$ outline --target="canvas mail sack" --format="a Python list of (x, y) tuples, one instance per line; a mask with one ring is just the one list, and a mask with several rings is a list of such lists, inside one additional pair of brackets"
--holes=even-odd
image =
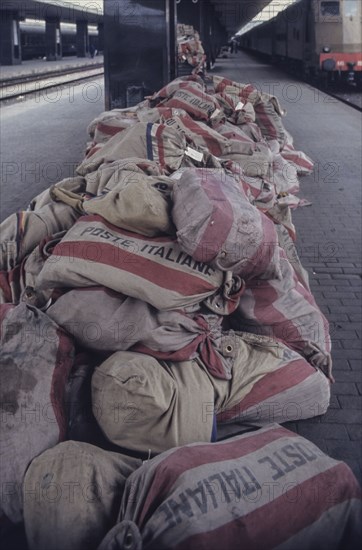
[(212, 550), (244, 548), (248, 550), (314, 550), (321, 548), (336, 550), (358, 550), (361, 536), (361, 491), (357, 480), (348, 466), (327, 456), (315, 444), (280, 426), (274, 425), (214, 444), (197, 443), (173, 449), (145, 463), (128, 478), (123, 496), (118, 523), (103, 540), (97, 550), (120, 550), (126, 548), (133, 550), (198, 550), (202, 548)]
[(127, 130), (116, 134), (90, 156), (83, 161), (77, 169), (77, 173), (83, 176), (98, 169), (104, 163), (108, 163), (124, 159), (135, 157), (148, 159), (157, 162), (163, 170), (167, 173), (177, 170), (180, 166), (186, 149), (186, 145), (184, 136), (173, 129), (169, 128), (162, 124), (150, 123), (138, 123)]
[(80, 213), (98, 214), (116, 226), (148, 236), (153, 236), (161, 234), (174, 234), (174, 228), (170, 219), (170, 197), (174, 183), (172, 179), (165, 176), (152, 177), (142, 173), (123, 171), (118, 174), (117, 183), (109, 189), (106, 184), (101, 195), (87, 199), (78, 195), (54, 188), (52, 192), (55, 199), (73, 205)]
[(70, 441), (59, 444), (34, 459), (27, 470), (23, 486), (25, 528), (29, 550), (86, 550), (96, 548), (109, 529), (115, 524), (123, 493), (126, 479), (142, 464), (141, 460), (113, 452), (106, 451), (90, 444)]
[(224, 170), (190, 169), (183, 171), (180, 179), (176, 181), (173, 192), (173, 204), (172, 217), (177, 229), (177, 239), (182, 249), (198, 261), (207, 262), (224, 270), (230, 270), (244, 278), (254, 278), (261, 275), (266, 278), (278, 277), (280, 273), (277, 246), (278, 239), (273, 223), (261, 212), (250, 204), (242, 190), (233, 178), (225, 174)]
[(22, 521), (23, 509), (23, 502), (21, 489), (25, 472), (32, 459), (65, 438), (66, 430), (66, 417), (64, 405), (65, 386), (73, 364), (74, 350), (72, 339), (49, 318), (38, 309), (22, 304), (15, 307), (7, 304), (0, 306), (1, 336), (1, 399), (3, 420), (1, 424), (2, 480), (3, 491), (0, 509), (13, 523)]
[(285, 422), (309, 418), (325, 413), (328, 407), (330, 398), (330, 383), (322, 372), (312, 366), (301, 356), (284, 345), (266, 337), (230, 331), (224, 334), (222, 345), (224, 355), (230, 358), (231, 368), (229, 379), (213, 376), (209, 361), (202, 355), (191, 361), (174, 362), (157, 360), (145, 354), (126, 352), (117, 352), (96, 368), (92, 380), (92, 401), (94, 414), (105, 436), (117, 446), (145, 453), (150, 449), (152, 453), (158, 453), (178, 444), (195, 441), (210, 441), (215, 432), (216, 424), (227, 424), (241, 421), (263, 425), (273, 422)]
[(297, 275), (282, 248), (280, 254), (280, 263), (282, 275), (281, 279), (259, 280), (254, 280), (247, 282), (246, 289), (241, 297), (236, 320), (235, 328), (260, 334), (264, 334), (281, 341), (307, 358), (311, 364), (323, 369), (326, 375), (332, 379), (331, 341), (329, 333), (329, 323), (318, 307), (310, 291), (298, 279)]
[(215, 293), (223, 283), (223, 272), (207, 264), (196, 260), (182, 250), (174, 237), (147, 237), (121, 229), (109, 223), (100, 216), (82, 216), (54, 249), (52, 256), (48, 259), (39, 275), (37, 289), (42, 289), (62, 287), (84, 287), (101, 285), (132, 297), (146, 301), (160, 310), (175, 309), (198, 303), (210, 295)]

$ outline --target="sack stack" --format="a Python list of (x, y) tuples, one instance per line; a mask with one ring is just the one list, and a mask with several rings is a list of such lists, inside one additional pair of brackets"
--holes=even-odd
[[(196, 72), (175, 80), (135, 107), (104, 112), (88, 126), (92, 142), (74, 177), (60, 182), (33, 199), (27, 212), (17, 212), (3, 222), (0, 267), (3, 397), (5, 419), (1, 434), (6, 456), (2, 510), (7, 522), (24, 521), (30, 549), (67, 550), (126, 548), (235, 548), (260, 548), (259, 541), (269, 540), (269, 548), (342, 548), (346, 540), (352, 549), (357, 536), (358, 484), (347, 466), (330, 459), (305, 440), (273, 424), (320, 415), (328, 409), (332, 376), (328, 323), (315, 302), (296, 251), (291, 209), (300, 203), (298, 176), (312, 172), (313, 162), (295, 147), (282, 122), (283, 112), (277, 99), (248, 85)], [(216, 444), (218, 428), (234, 423), (254, 425), (256, 432)], [(332, 482), (334, 503), (324, 503), (324, 493)], [(292, 529), (286, 514), (299, 519)], [(160, 455), (141, 466), (141, 460)], [(321, 534), (328, 532), (327, 545)]]

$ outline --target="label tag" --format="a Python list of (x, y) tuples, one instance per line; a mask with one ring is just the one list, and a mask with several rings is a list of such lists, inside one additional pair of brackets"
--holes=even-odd
[(192, 147), (187, 147), (185, 154), (194, 160), (198, 162), (201, 162), (203, 159), (203, 153), (197, 151), (191, 148)]
[(218, 116), (220, 113), (221, 112), (220, 109), (216, 108), (214, 112), (212, 114), (210, 118), (211, 119), (212, 119)]
[(242, 110), (243, 106), (244, 108), (244, 103), (240, 101), (239, 101), (235, 108), (235, 111), (239, 111)]

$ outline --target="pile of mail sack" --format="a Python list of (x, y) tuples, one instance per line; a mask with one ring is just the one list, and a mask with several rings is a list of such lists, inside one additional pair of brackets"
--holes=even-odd
[[(251, 86), (213, 75), (196, 74), (180, 77), (134, 107), (103, 112), (88, 128), (92, 140), (75, 176), (59, 182), (33, 199), (27, 211), (16, 212), (3, 222), (0, 254), (1, 397), (2, 407), (1, 442), (3, 459), (1, 511), (4, 531), (24, 522), (30, 550), (211, 548), (281, 548), (286, 549), (353, 548), (358, 540), (359, 486), (348, 466), (329, 458), (309, 442), (277, 424), (323, 414), (328, 409), (332, 376), (328, 323), (315, 302), (295, 247), (296, 235), (290, 211), (299, 205), (299, 176), (313, 171), (313, 162), (296, 148), (282, 121), (283, 112), (277, 99)], [(218, 431), (230, 425), (249, 426), (250, 432), (218, 443)]]

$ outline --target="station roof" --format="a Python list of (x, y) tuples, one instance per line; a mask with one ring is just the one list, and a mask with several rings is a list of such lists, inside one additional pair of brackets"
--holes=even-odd
[(78, 20), (85, 20), (92, 25), (103, 20), (103, 12), (99, 6), (99, 2), (90, 0), (76, 0), (72, 1), (66, 0), (1, 0), (0, 7), (0, 11), (18, 11), (20, 17), (38, 20), (43, 20), (49, 17), (59, 17), (61, 21), (74, 23)]
[(253, 19), (262, 9), (270, 4), (271, 0), (211, 0), (215, 7), (218, 16), (221, 22), (229, 34), (232, 35), (241, 29), (241, 27), (245, 25)]

